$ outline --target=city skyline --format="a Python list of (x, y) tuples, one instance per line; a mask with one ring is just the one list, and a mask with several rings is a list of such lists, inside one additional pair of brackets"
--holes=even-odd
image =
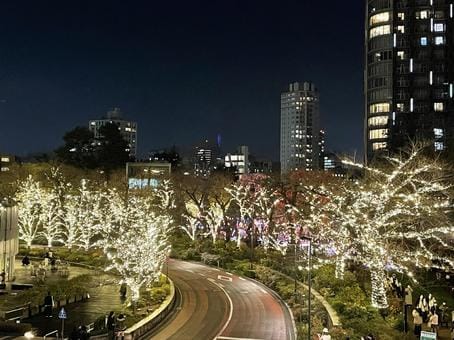
[[(145, 155), (149, 150), (173, 145), (192, 146), (201, 139), (222, 134), (225, 150), (232, 150), (238, 145), (248, 145), (255, 154), (277, 160), (279, 156), (280, 93), (285, 90), (290, 82), (307, 80), (318, 84), (321, 95), (321, 125), (327, 132), (327, 147), (336, 151), (362, 151), (362, 119), (363, 6), (333, 3), (327, 12), (324, 5), (304, 4), (290, 1), (282, 3), (279, 8), (258, 2), (218, 4), (205, 3), (183, 4), (175, 7), (137, 2), (134, 6), (113, 2), (81, 2), (34, 4), (2, 4), (1, 25), (5, 52), (0, 61), (2, 72), (0, 87), (0, 151), (22, 155), (34, 152), (53, 150), (61, 145), (64, 133), (76, 126), (84, 126), (88, 120), (95, 119), (114, 107), (119, 107), (129, 119), (136, 121), (142, 127), (138, 137), (139, 155)], [(349, 15), (341, 17), (337, 15), (341, 10)]]

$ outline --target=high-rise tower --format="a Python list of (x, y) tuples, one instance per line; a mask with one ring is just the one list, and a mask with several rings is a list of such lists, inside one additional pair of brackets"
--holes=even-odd
[(447, 142), (454, 137), (454, 106), (453, 102), (454, 64), (453, 0), (366, 0), (365, 61), (365, 107), (364, 136), (367, 159), (371, 160), (374, 156), (384, 153), (395, 152), (409, 144), (413, 140), (423, 140), (432, 142), (435, 151), (443, 151), (447, 146)]
[(319, 156), (320, 152), (319, 137), (320, 130), (319, 125), (319, 96), (318, 91), (313, 83), (306, 82), (302, 83), (295, 82), (289, 85), (289, 91), (281, 94), (281, 121), (280, 152), (281, 172), (285, 173), (296, 170), (312, 170), (319, 169)]

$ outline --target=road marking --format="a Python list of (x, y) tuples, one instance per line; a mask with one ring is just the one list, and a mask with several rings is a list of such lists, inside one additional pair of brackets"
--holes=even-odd
[(219, 336), (214, 339), (216, 340), (262, 340), (264, 339), (252, 338), (246, 338), (230, 337), (223, 336)]
[(258, 288), (263, 292), (261, 293), (268, 294), (268, 292), (262, 288)]
[(207, 280), (213, 283), (217, 282), (212, 278), (207, 278)]
[(243, 281), (247, 281), (245, 278), (241, 277), (238, 278)]
[(183, 269), (186, 271), (192, 273), (194, 273), (194, 271), (190, 269)]
[(227, 274), (231, 276), (233, 276), (233, 274), (229, 272), (224, 272)]
[(226, 281), (231, 282), (233, 281), (231, 277), (224, 276), (220, 275), (218, 275), (218, 280)]
[(198, 274), (204, 277), (207, 276), (205, 274), (201, 273)]
[(216, 268), (209, 268), (216, 271), (220, 271), (220, 269)]
[(230, 296), (224, 288), (219, 284), (215, 282), (212, 283), (216, 285), (224, 292), (224, 293), (227, 297), (229, 301), (230, 307), (229, 315), (227, 320), (226, 322), (220, 331), (215, 337), (214, 339), (219, 339), (220, 334), (221, 334), (224, 332), (231, 320), (233, 315), (233, 302)]

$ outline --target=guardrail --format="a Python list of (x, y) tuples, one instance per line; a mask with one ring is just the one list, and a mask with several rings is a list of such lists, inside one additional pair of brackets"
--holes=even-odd
[(43, 336), (43, 340), (44, 340), (49, 336), (53, 334), (56, 334), (56, 339), (58, 340), (59, 338), (58, 330), (54, 330), (54, 331), (48, 333)]
[(0, 315), (4, 320), (9, 321), (15, 321), (23, 319), (31, 316), (31, 302), (18, 306), (13, 309), (4, 311), (0, 311)]

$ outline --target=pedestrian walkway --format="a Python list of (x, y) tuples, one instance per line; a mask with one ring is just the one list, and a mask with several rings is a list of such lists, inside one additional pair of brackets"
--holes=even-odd
[[(87, 325), (94, 322), (100, 317), (104, 317), (109, 311), (121, 309), (122, 303), (118, 290), (118, 285), (112, 282), (108, 282), (90, 290), (90, 299), (84, 301), (71, 304), (63, 307), (66, 312), (67, 318), (65, 321), (65, 334), (68, 335), (74, 327), (77, 327), (81, 325)], [(31, 318), (23, 320), (22, 322), (31, 323), (33, 327), (39, 328), (40, 331), (38, 335), (42, 336), (51, 331), (61, 329), (61, 321), (58, 317), (59, 310), (53, 309), (52, 318), (47, 318), (43, 315), (38, 315)], [(106, 275), (103, 276), (107, 279)]]
[[(90, 298), (81, 302), (74, 303), (64, 306), (67, 316), (65, 323), (65, 334), (68, 335), (74, 327), (91, 324), (99, 318), (105, 316), (109, 311), (113, 310), (117, 311), (121, 309), (123, 302), (120, 297), (119, 291), (119, 287), (117, 283), (117, 278), (102, 271), (95, 270), (73, 265), (69, 267), (69, 277), (63, 278), (55, 272), (47, 270), (45, 282), (67, 281), (67, 280), (78, 276), (87, 274), (93, 277), (93, 285), (89, 290)], [(38, 336), (42, 336), (54, 330), (61, 330), (61, 321), (58, 317), (59, 310), (55, 308), (52, 314), (52, 318), (47, 318), (43, 315), (37, 315), (22, 321), (25, 323), (31, 323), (33, 327), (39, 330)], [(34, 284), (35, 280), (30, 274), (30, 266), (26, 267), (22, 266), (19, 260), (16, 265), (16, 278), (15, 283)]]

